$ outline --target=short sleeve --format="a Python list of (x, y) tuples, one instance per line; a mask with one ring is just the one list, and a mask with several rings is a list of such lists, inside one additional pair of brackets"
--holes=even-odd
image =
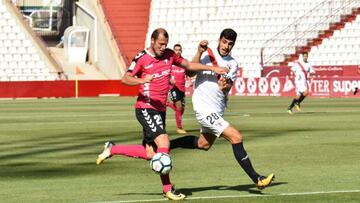
[(127, 71), (128, 72), (133, 76), (140, 76), (141, 74), (142, 68), (141, 64), (141, 60), (140, 60), (142, 56), (144, 56), (146, 52), (144, 51), (142, 52), (140, 52), (132, 61)]
[(238, 64), (234, 61), (235, 62), (231, 63), (230, 68), (229, 66), (230, 70), (227, 74), (232, 81), (235, 81), (237, 77), (237, 72), (239, 68)]

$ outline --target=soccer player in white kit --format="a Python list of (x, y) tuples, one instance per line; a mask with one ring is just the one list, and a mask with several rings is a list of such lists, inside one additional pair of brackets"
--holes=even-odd
[(307, 52), (303, 52), (299, 60), (293, 63), (291, 70), (295, 75), (296, 96), (292, 101), (290, 105), (287, 110), (289, 114), (293, 114), (292, 110), (295, 105), (296, 110), (300, 112), (301, 110), (300, 104), (305, 98), (308, 94), (307, 85), (307, 80), (308, 74), (315, 73), (309, 61), (308, 63), (308, 54)]
[(238, 69), (238, 65), (236, 61), (230, 54), (236, 40), (237, 35), (235, 31), (231, 29), (224, 29), (220, 35), (218, 47), (213, 50), (207, 47), (208, 41), (205, 40), (200, 42), (197, 52), (192, 61), (208, 65), (226, 67), (230, 69), (228, 73), (220, 76), (211, 71), (201, 71), (196, 73), (196, 77), (192, 99), (193, 103), (193, 108), (197, 119), (201, 126), (199, 138), (191, 135), (171, 140), (170, 145), (170, 149), (181, 148), (209, 150), (216, 139), (221, 136), (228, 140), (232, 146), (234, 155), (239, 164), (252, 180), (259, 189), (262, 189), (269, 185), (274, 180), (274, 174), (271, 174), (267, 177), (260, 175), (255, 171), (247, 154), (243, 146), (243, 142), (241, 134), (223, 118), (225, 109), (227, 104), (227, 96), (236, 78), (236, 74)]

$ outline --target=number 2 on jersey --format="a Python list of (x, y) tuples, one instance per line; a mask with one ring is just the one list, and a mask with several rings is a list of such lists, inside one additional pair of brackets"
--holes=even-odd
[(217, 113), (211, 113), (210, 115), (205, 118), (210, 122), (211, 126), (212, 125), (216, 122), (215, 121), (219, 119), (219, 117)]

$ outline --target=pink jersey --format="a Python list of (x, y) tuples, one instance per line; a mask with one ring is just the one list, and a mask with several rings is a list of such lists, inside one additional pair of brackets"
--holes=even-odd
[(166, 104), (167, 100), (168, 92), (170, 88), (170, 74), (172, 65), (180, 65), (183, 59), (183, 58), (177, 55), (170, 49), (166, 49), (161, 57), (157, 58), (145, 50), (138, 54), (133, 60), (128, 70), (132, 76), (136, 76), (139, 78), (144, 78), (146, 74), (155, 76), (151, 82), (140, 85), (137, 101), (134, 108), (150, 108), (162, 112), (166, 112)]
[(178, 88), (180, 91), (185, 92), (185, 84), (186, 80), (185, 70), (184, 68), (173, 65), (172, 67), (171, 74), (171, 79), (175, 80), (176, 81), (174, 86)]

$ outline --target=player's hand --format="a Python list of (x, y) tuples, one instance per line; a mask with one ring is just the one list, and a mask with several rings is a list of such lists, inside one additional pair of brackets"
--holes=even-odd
[(198, 52), (201, 53), (205, 52), (207, 50), (208, 42), (207, 40), (202, 40), (199, 44), (198, 48)]
[(226, 67), (213, 67), (213, 70), (211, 70), (217, 74), (221, 75), (225, 74), (229, 72), (229, 69)]
[(223, 90), (225, 88), (226, 84), (226, 79), (222, 77), (220, 77), (218, 81), (218, 83), (220, 90)]
[(172, 79), (170, 79), (170, 84), (173, 85), (177, 82), (176, 81)]
[(223, 91), (224, 92), (229, 92), (231, 88), (233, 83), (232, 82), (232, 81), (221, 76), (218, 80), (218, 83), (219, 89)]
[(142, 78), (142, 84), (148, 83), (149, 82), (153, 80), (154, 76), (152, 75), (146, 75), (145, 78)]

